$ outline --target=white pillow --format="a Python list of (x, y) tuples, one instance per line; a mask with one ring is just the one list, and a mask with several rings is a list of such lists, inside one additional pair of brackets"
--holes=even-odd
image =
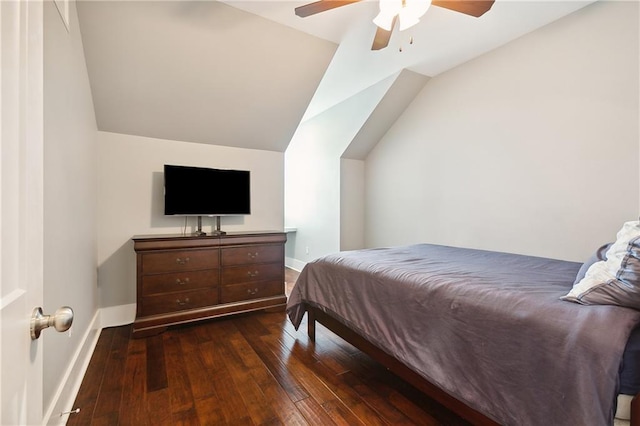
[(571, 291), (560, 299), (588, 305), (601, 304), (624, 306), (640, 310), (640, 221), (633, 221), (625, 223), (617, 235), (617, 239), (606, 253), (606, 259), (592, 264), (587, 271), (583, 279), (574, 285)]

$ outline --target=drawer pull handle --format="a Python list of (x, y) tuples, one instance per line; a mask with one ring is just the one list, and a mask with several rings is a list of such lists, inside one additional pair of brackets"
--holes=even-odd
[(181, 258), (176, 258), (176, 263), (182, 265), (184, 265), (190, 261), (189, 257), (187, 257), (183, 259)]
[(256, 259), (258, 257), (259, 253), (257, 252), (253, 253), (249, 252), (248, 255), (249, 258), (252, 259)]
[(189, 298), (185, 298), (184, 302), (179, 299), (176, 300), (176, 303), (181, 306), (184, 306), (190, 303), (190, 299)]
[(247, 273), (248, 276), (254, 278), (252, 277), (257, 277), (259, 274), (259, 270), (258, 272), (257, 270), (253, 272), (249, 271)]
[(189, 278), (184, 278), (186, 279), (182, 280), (178, 278), (177, 280), (176, 278), (176, 284), (179, 285), (185, 285), (189, 283)]
[(248, 289), (247, 292), (249, 295), (253, 295), (257, 294), (259, 290), (258, 288), (253, 288), (255, 289)]

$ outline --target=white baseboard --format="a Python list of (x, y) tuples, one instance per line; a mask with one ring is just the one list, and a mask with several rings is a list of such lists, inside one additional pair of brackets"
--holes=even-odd
[(103, 328), (125, 325), (133, 322), (135, 318), (136, 304), (124, 305), (99, 309), (94, 316), (68, 368), (63, 377), (60, 385), (56, 391), (52, 402), (43, 419), (43, 425), (65, 425), (69, 415), (60, 415), (60, 413), (66, 412), (76, 409), (73, 406), (100, 335)]
[(133, 323), (135, 319), (136, 309), (136, 304), (122, 305), (100, 309), (100, 324), (101, 328), (115, 327)]
[(293, 269), (299, 272), (303, 269), (306, 264), (307, 263), (294, 258), (286, 257), (285, 260), (285, 266), (289, 268)]
[(61, 415), (61, 413), (71, 411), (77, 407), (72, 407), (87, 369), (97, 342), (100, 335), (101, 329), (99, 325), (100, 321), (100, 310), (98, 310), (94, 316), (75, 353), (66, 371), (50, 405), (44, 416), (43, 424), (50, 425), (65, 425), (69, 415)]

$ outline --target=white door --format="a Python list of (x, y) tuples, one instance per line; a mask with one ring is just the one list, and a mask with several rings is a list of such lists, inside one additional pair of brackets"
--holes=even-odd
[(0, 425), (33, 425), (42, 423), (42, 339), (31, 341), (29, 329), (31, 313), (34, 307), (41, 306), (43, 298), (43, 60), (43, 3), (39, 0), (0, 0), (0, 303)]

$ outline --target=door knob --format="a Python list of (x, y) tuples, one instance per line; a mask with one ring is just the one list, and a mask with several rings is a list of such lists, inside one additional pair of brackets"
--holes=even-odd
[(30, 331), (32, 340), (38, 339), (42, 330), (53, 325), (58, 332), (63, 332), (68, 330), (72, 325), (74, 313), (72, 309), (66, 305), (56, 310), (55, 315), (44, 315), (41, 307), (34, 308), (30, 323)]

